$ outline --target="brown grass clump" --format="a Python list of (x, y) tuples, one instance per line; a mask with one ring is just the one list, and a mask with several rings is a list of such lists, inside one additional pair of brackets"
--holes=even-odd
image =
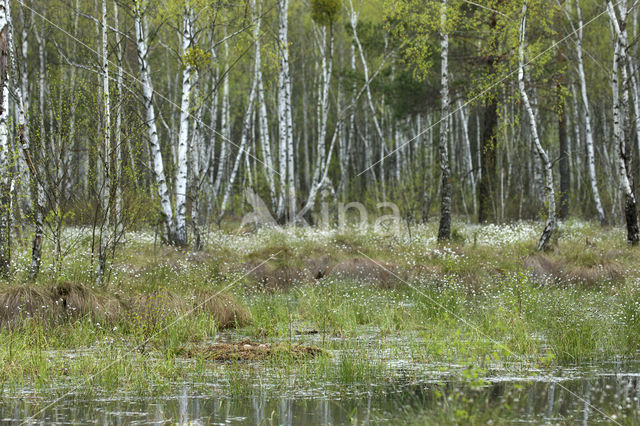
[(322, 349), (310, 346), (279, 344), (261, 344), (252, 342), (248, 339), (238, 343), (217, 343), (209, 346), (190, 348), (183, 350), (182, 355), (188, 358), (201, 358), (214, 361), (250, 361), (265, 360), (274, 357), (284, 357), (292, 359), (307, 359), (316, 357), (324, 353)]
[(252, 323), (252, 318), (250, 312), (245, 308), (239, 305), (235, 299), (225, 294), (219, 294), (211, 292), (201, 292), (196, 299), (196, 303), (199, 309), (213, 316), (218, 324), (220, 328), (228, 328), (236, 326), (242, 326)]
[(138, 322), (145, 323), (150, 326), (154, 326), (165, 323), (169, 319), (180, 315), (187, 312), (190, 308), (190, 304), (181, 297), (170, 291), (160, 291), (147, 294), (137, 295), (130, 301), (127, 314), (132, 319)]
[(66, 319), (87, 316), (96, 319), (114, 319), (121, 311), (121, 305), (117, 300), (97, 295), (89, 288), (81, 284), (69, 282), (64, 282), (49, 286), (37, 286), (25, 285), (9, 288), (4, 291), (0, 292), (0, 326), (19, 324), (22, 320), (35, 317), (55, 323)]
[(400, 282), (398, 268), (391, 264), (381, 261), (374, 261), (364, 258), (353, 258), (337, 264), (328, 270), (327, 277), (352, 280), (375, 284), (383, 288), (393, 288)]
[(330, 256), (324, 255), (309, 257), (305, 262), (310, 276), (316, 279), (321, 279), (326, 276), (332, 266), (336, 263)]
[(294, 265), (286, 264), (275, 264), (271, 262), (261, 264), (259, 263), (250, 263), (244, 267), (250, 271), (249, 277), (257, 283), (260, 288), (271, 291), (285, 289), (289, 288), (295, 285), (311, 281), (313, 277), (308, 269), (298, 267)]
[(618, 263), (614, 261), (605, 262), (607, 261), (594, 265), (566, 265), (565, 268), (564, 275), (567, 280), (588, 286), (594, 286), (606, 282), (624, 282), (624, 271), (622, 266)]
[(97, 295), (89, 288), (81, 284), (70, 282), (64, 282), (53, 286), (51, 289), (51, 296), (55, 304), (61, 307), (66, 315), (79, 317), (90, 316), (93, 318), (102, 318), (112, 320), (116, 318), (121, 312), (121, 305), (118, 300)]
[(170, 319), (194, 312), (203, 312), (213, 317), (220, 328), (227, 328), (249, 324), (252, 320), (250, 312), (238, 304), (236, 300), (228, 295), (211, 291), (202, 291), (187, 299), (170, 291), (162, 291), (138, 296), (131, 302), (130, 315), (138, 321), (142, 321), (152, 325), (162, 324)]
[(46, 317), (54, 320), (60, 316), (62, 312), (61, 307), (53, 303), (50, 290), (44, 287), (24, 286), (8, 288), (0, 293), (0, 326), (11, 326), (16, 324), (27, 318), (38, 317)]
[(541, 284), (548, 283), (550, 279), (554, 281), (562, 281), (589, 287), (608, 282), (623, 282), (625, 278), (623, 266), (618, 262), (616, 252), (595, 252), (593, 253), (583, 253), (583, 256), (576, 255), (566, 258), (558, 257), (554, 259), (546, 255), (540, 254), (525, 258), (523, 262), (524, 269), (530, 272), (532, 279)]
[(556, 278), (560, 276), (560, 269), (557, 264), (543, 254), (539, 254), (526, 257), (523, 261), (524, 270), (530, 273), (533, 280), (539, 283), (543, 283), (550, 279)]

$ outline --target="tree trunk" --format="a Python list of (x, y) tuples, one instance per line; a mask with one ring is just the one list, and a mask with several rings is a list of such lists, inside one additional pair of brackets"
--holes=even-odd
[(545, 195), (547, 206), (547, 218), (544, 230), (539, 241), (537, 248), (540, 251), (548, 249), (556, 229), (556, 213), (555, 196), (553, 184), (552, 166), (547, 154), (542, 146), (539, 138), (535, 115), (525, 87), (525, 76), (524, 72), (525, 62), (526, 19), (527, 9), (527, 4), (525, 0), (522, 9), (522, 18), (520, 31), (519, 60), (518, 76), (520, 93), (524, 107), (528, 114), (530, 122), (532, 135), (536, 150), (543, 167), (545, 182)]
[[(624, 21), (619, 21), (611, 1), (608, 1), (607, 7), (616, 35), (615, 48), (612, 73), (613, 115), (614, 139), (616, 148), (617, 168), (621, 186), (625, 196), (624, 214), (626, 222), (628, 243), (635, 245), (640, 241), (637, 212), (637, 203), (633, 186), (633, 176), (631, 168), (631, 152), (629, 148), (628, 137), (628, 90), (627, 55), (626, 39), (623, 37)], [(619, 96), (621, 89), (619, 79), (621, 71), (623, 77), (622, 86), (623, 97)]]
[(103, 184), (100, 188), (99, 198), (101, 205), (101, 218), (99, 240), (99, 253), (98, 260), (97, 281), (98, 285), (103, 285), (106, 267), (107, 252), (111, 241), (110, 228), (111, 203), (112, 199), (111, 188), (111, 177), (110, 175), (112, 166), (111, 161), (112, 152), (111, 145), (111, 130), (110, 91), (108, 63), (107, 7), (107, 0), (102, 0), (101, 34), (102, 38), (101, 62), (102, 93), (104, 120), (103, 134), (104, 140), (103, 153), (104, 163), (103, 170), (104, 174), (103, 179)]
[(148, 132), (152, 166), (160, 200), (163, 219), (167, 233), (167, 241), (173, 245), (175, 238), (175, 228), (173, 220), (173, 212), (171, 204), (169, 191), (164, 170), (164, 165), (160, 145), (156, 123), (156, 117), (153, 102), (153, 89), (151, 79), (151, 74), (148, 61), (148, 30), (147, 25), (142, 16), (138, 1), (135, 5), (134, 15), (136, 32), (136, 40), (138, 59), (140, 70), (140, 79), (146, 115), (146, 123), (148, 127)]
[[(189, 124), (192, 90), (192, 83), (193, 65), (187, 60), (182, 67), (182, 88), (180, 110), (180, 123), (177, 152), (176, 201), (176, 229), (175, 244), (179, 246), (187, 246), (186, 211), (187, 192), (188, 182), (188, 158), (189, 136)], [(188, 54), (192, 46), (194, 33), (193, 28), (193, 10), (187, 6), (184, 12), (182, 39), (182, 45), (181, 50), (183, 57)]]
[[(488, 222), (493, 216), (493, 203), (495, 194), (496, 168), (496, 142), (498, 119), (498, 108), (496, 94), (492, 93), (487, 95), (484, 107), (481, 143), (479, 148), (480, 160), (480, 173), (478, 187), (478, 222), (482, 224)], [(487, 61), (487, 71), (490, 75), (495, 73), (497, 58), (489, 54)], [(489, 26), (491, 32), (495, 32), (497, 27), (497, 18), (494, 14), (491, 18)]]
[(295, 218), (296, 204), (296, 196), (292, 125), (291, 96), (291, 80), (289, 58), (288, 23), (289, 0), (278, 0), (279, 16), (279, 25), (278, 40), (280, 48), (278, 78), (278, 114), (280, 165), (280, 196), (277, 213), (279, 220), (284, 220), (288, 208), (289, 219)]
[(558, 131), (560, 154), (559, 162), (560, 180), (560, 201), (559, 218), (563, 220), (568, 218), (569, 212), (570, 173), (569, 166), (569, 152), (567, 136), (566, 110), (566, 106), (562, 98), (560, 83), (557, 88), (558, 92)]
[(584, 109), (585, 131), (586, 135), (587, 163), (591, 188), (594, 199), (599, 220), (602, 226), (606, 223), (606, 218), (600, 197), (597, 183), (597, 179), (595, 167), (594, 145), (593, 134), (591, 126), (591, 116), (583, 61), (582, 42), (582, 38), (583, 34), (582, 29), (583, 25), (580, 5), (580, 1), (576, 0), (576, 7), (579, 21), (578, 26), (576, 46), (577, 50), (578, 68), (582, 101)]
[(448, 50), (447, 9), (447, 1), (443, 0), (442, 4), (441, 19), (441, 103), (440, 138), (439, 144), (441, 176), (442, 187), (441, 194), (441, 213), (438, 234), (438, 240), (449, 240), (451, 233), (451, 195), (450, 170), (448, 149), (449, 125), (449, 113), (450, 107), (449, 103)]

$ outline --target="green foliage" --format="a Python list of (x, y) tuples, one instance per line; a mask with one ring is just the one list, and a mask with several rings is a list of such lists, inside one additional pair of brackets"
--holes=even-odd
[(195, 71), (204, 68), (210, 64), (212, 56), (211, 52), (205, 51), (199, 46), (193, 46), (188, 49), (188, 51), (183, 54), (182, 60), (184, 65), (192, 67)]
[(336, 22), (342, 7), (342, 0), (311, 0), (311, 13), (313, 21), (319, 25), (328, 26)]

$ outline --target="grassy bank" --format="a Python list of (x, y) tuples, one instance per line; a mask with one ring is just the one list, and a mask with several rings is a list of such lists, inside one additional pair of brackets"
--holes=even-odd
[[(44, 270), (36, 283), (23, 284), (29, 252), (18, 252), (14, 282), (5, 283), (0, 293), (0, 384), (8, 392), (21, 388), (46, 388), (53, 384), (83, 384), (83, 389), (132, 391), (144, 393), (161, 392), (183, 381), (199, 382), (195, 377), (210, 377), (220, 384), (221, 392), (250, 393), (265, 377), (270, 386), (286, 390), (328, 387), (337, 392), (356, 392), (374, 382), (444, 370), (478, 386), (491, 371), (536, 368), (546, 370), (588, 362), (617, 359), (637, 360), (640, 341), (640, 252), (624, 243), (623, 231), (582, 223), (565, 223), (552, 253), (535, 253), (538, 225), (526, 223), (502, 227), (457, 226), (455, 243), (440, 246), (433, 239), (434, 229), (427, 225), (390, 236), (369, 232), (342, 232), (307, 229), (269, 230), (239, 234), (214, 230), (206, 236), (207, 250), (194, 253), (156, 245), (152, 234), (132, 233), (114, 258), (107, 287), (94, 287), (86, 234), (80, 229), (67, 229), (67, 243), (72, 249), (58, 264), (46, 258)], [(212, 360), (212, 345), (223, 341), (270, 349), (249, 362), (229, 356), (222, 362)], [(300, 345), (311, 348), (308, 358)]]

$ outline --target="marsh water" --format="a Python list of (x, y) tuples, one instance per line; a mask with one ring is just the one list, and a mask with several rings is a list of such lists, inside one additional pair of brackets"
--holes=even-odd
[[(413, 371), (404, 378), (401, 372), (390, 381), (381, 376), (378, 383), (360, 384), (357, 392), (330, 391), (331, 386), (317, 389), (299, 386), (297, 391), (289, 392), (262, 383), (253, 391), (236, 394), (223, 392), (214, 377), (192, 378), (189, 382), (177, 383), (173, 394), (150, 397), (124, 393), (109, 394), (98, 391), (91, 396), (82, 396), (82, 389), (65, 395), (66, 389), (58, 389), (47, 398), (47, 393), (32, 394), (26, 389), (11, 395), (6, 394), (0, 405), (0, 421), (4, 424), (41, 423), (52, 424), (176, 424), (360, 424), (437, 423), (445, 421), (473, 419), (477, 422), (491, 419), (495, 422), (559, 423), (637, 423), (640, 415), (640, 371), (637, 364), (616, 363), (586, 366), (550, 373), (535, 371), (520, 375), (488, 374), (479, 384), (444, 375), (438, 370), (417, 375)], [(59, 401), (55, 395), (64, 395)]]

